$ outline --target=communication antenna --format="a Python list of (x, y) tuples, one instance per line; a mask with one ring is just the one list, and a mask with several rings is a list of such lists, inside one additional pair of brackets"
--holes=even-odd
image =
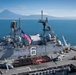
[(20, 32), (21, 28), (21, 22), (20, 24), (21, 19), (19, 17), (19, 27), (18, 29)]
[(62, 36), (65, 46), (69, 46), (68, 45), (64, 37), (65, 36)]
[(43, 20), (43, 10), (41, 10), (41, 20)]

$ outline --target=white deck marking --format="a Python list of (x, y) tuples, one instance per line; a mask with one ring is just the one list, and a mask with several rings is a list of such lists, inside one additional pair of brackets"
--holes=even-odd
[(17, 70), (29, 69), (31, 71), (30, 67), (27, 67), (18, 69)]

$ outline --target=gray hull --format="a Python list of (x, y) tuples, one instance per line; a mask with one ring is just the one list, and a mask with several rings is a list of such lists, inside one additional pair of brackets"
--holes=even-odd
[(1, 50), (0, 53), (0, 57), (1, 61), (3, 59), (11, 59), (18, 58), (20, 56), (26, 56), (30, 55), (30, 48), (32, 47), (36, 47), (36, 55), (42, 55), (51, 53), (56, 52), (63, 51), (63, 47), (61, 46), (56, 46), (55, 43), (52, 43), (50, 42), (46, 45), (38, 45), (30, 46), (26, 46), (22, 48), (14, 48), (10, 49), (12, 48)]

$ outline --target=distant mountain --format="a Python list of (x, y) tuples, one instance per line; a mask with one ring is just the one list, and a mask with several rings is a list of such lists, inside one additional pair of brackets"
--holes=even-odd
[[(41, 15), (30, 15), (25, 17), (28, 19), (41, 19)], [(58, 17), (48, 16), (49, 15), (45, 15), (43, 16), (44, 20), (46, 17), (50, 19), (58, 19)]]
[[(16, 19), (20, 18), (25, 19), (40, 19), (41, 17), (41, 15), (33, 15), (25, 16), (14, 13), (8, 10), (5, 10), (1, 12), (0, 15), (0, 19)], [(50, 19), (56, 19), (56, 17), (44, 15), (44, 18), (48, 17)]]
[[(19, 19), (17, 18), (26, 19), (35, 19), (39, 20), (41, 17), (41, 15), (31, 15), (27, 16), (23, 15), (25, 16), (17, 14), (12, 12), (8, 10), (5, 10), (1, 12), (0, 15), (0, 19)], [(76, 19), (76, 17), (72, 18), (74, 17), (56, 17), (45, 15), (43, 16), (44, 18), (49, 17), (47, 18), (52, 20), (53, 19), (62, 19), (60, 20), (67, 19), (65, 20), (70, 19)]]
[(0, 15), (0, 19), (7, 19), (16, 18), (20, 18), (18, 17), (22, 18), (24, 16), (17, 14), (16, 14), (8, 10), (5, 10), (1, 12)]

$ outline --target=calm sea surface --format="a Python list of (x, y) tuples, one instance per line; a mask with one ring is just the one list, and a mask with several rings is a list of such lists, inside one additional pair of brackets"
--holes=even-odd
[[(48, 24), (46, 25), (50, 25), (59, 39), (63, 42), (62, 37), (63, 34), (68, 43), (71, 43), (71, 45), (76, 45), (76, 20), (49, 20)], [(38, 23), (38, 20), (21, 20), (21, 27), (25, 33), (29, 35), (32, 34), (41, 33), (42, 35), (42, 26), (43, 28), (42, 24)], [(5, 36), (10, 33), (11, 29), (10, 31), (10, 25), (12, 21), (15, 21), (13, 20), (0, 20), (0, 37), (1, 39), (4, 35)], [(17, 27), (19, 24), (18, 19), (17, 21), (16, 19), (17, 23)]]
[[(76, 20), (49, 20), (48, 24), (46, 24), (51, 26), (51, 27), (54, 31), (58, 38), (60, 38), (60, 39), (63, 43), (62, 36), (63, 34), (68, 43), (71, 43), (71, 45), (76, 45)], [(38, 20), (21, 20), (21, 27), (26, 34), (28, 35), (35, 34), (39, 33), (42, 34), (42, 26), (43, 28), (42, 24), (38, 23)], [(7, 35), (11, 32), (10, 27), (12, 21), (15, 21), (13, 20), (0, 20), (0, 38), (2, 38), (2, 37)], [(19, 25), (19, 23), (17, 19), (16, 22), (17, 20), (17, 25)], [(69, 75), (76, 75), (76, 73), (72, 74)], [(56, 75), (60, 75), (62, 74), (58, 74)]]

